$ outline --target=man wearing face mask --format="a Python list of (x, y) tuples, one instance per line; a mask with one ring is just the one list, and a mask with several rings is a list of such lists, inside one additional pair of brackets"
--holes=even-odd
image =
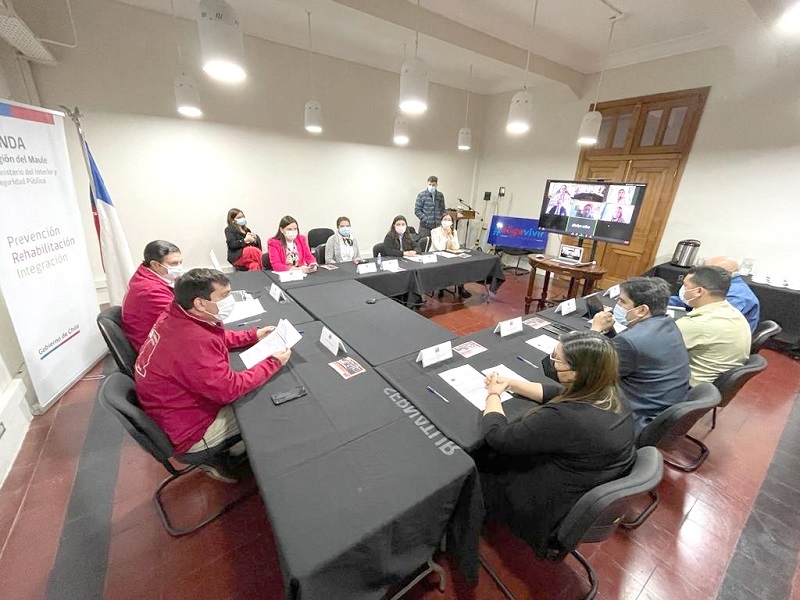
[(144, 250), (143, 262), (139, 266), (130, 280), (122, 305), (122, 329), (132, 346), (138, 351), (156, 320), (173, 300), (173, 286), (175, 281), (183, 272), (181, 250), (175, 245), (165, 240), (156, 240), (147, 244)]
[(690, 372), (689, 359), (681, 334), (674, 320), (666, 314), (670, 290), (667, 282), (660, 278), (634, 277), (620, 284), (620, 294), (613, 312), (600, 312), (593, 317), (591, 330), (613, 335), (615, 321), (627, 329), (611, 338), (617, 350), (619, 361), (620, 386), (630, 403), (637, 433), (668, 407), (685, 400), (688, 393)]
[(430, 176), (427, 181), (427, 187), (417, 195), (414, 212), (420, 221), (420, 226), (418, 234), (420, 238), (430, 235), (431, 230), (439, 226), (445, 214), (445, 202), (444, 195), (438, 191), (438, 178), (435, 176)]
[(713, 382), (718, 375), (734, 367), (744, 364), (749, 357), (751, 342), (750, 326), (742, 313), (726, 300), (732, 278), (724, 268), (716, 266), (698, 266), (690, 269), (685, 277), (679, 294), (682, 301), (694, 309), (676, 322), (681, 333), (690, 358), (691, 386), (701, 382)]
[[(453, 218), (451, 213), (447, 213), (443, 216), (440, 225), (430, 231), (430, 251), (443, 251), (458, 252), (460, 249), (460, 243), (453, 225)], [(458, 285), (458, 294), (465, 299), (469, 298), (473, 295), (465, 289), (464, 285)], [(438, 292), (439, 297), (443, 297), (443, 289)]]
[[(286, 349), (241, 372), (231, 370), (228, 354), (230, 350), (250, 346), (268, 334), (274, 327), (238, 331), (225, 330), (221, 322), (232, 313), (234, 302), (228, 278), (221, 272), (210, 269), (192, 269), (180, 277), (175, 286), (175, 300), (156, 322), (141, 349), (135, 366), (135, 386), (141, 407), (164, 431), (173, 445), (176, 458), (183, 454), (205, 451), (239, 435), (239, 430), (231, 405), (234, 401), (262, 385), (288, 361), (292, 351)], [(209, 464), (199, 467), (210, 476), (223, 481), (234, 481), (223, 464)]]

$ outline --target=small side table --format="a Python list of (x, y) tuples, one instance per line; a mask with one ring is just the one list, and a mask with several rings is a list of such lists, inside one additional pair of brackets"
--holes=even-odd
[[(530, 313), (530, 307), (535, 299), (538, 303), (537, 311), (541, 311), (546, 307), (546, 303), (551, 273), (570, 276), (570, 283), (567, 298), (577, 297), (580, 280), (584, 280), (581, 296), (586, 296), (592, 292), (597, 281), (605, 276), (607, 269), (597, 265), (574, 266), (554, 261), (554, 256), (545, 256), (540, 259), (533, 255), (528, 255), (528, 261), (531, 267), (527, 292), (525, 299), (525, 314)], [(541, 298), (532, 298), (532, 294), (537, 267), (545, 271), (545, 277)]]

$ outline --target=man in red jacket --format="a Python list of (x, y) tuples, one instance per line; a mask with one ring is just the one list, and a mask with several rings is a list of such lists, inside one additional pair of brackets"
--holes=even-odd
[(144, 259), (135, 272), (128, 285), (128, 290), (122, 303), (122, 330), (132, 345), (138, 352), (156, 320), (173, 301), (173, 286), (175, 281), (183, 272), (181, 251), (177, 246), (165, 240), (156, 240), (147, 244), (144, 250)]
[[(221, 272), (210, 269), (192, 269), (180, 277), (175, 284), (175, 300), (157, 320), (141, 349), (135, 367), (136, 390), (141, 407), (162, 429), (172, 442), (176, 456), (213, 448), (240, 433), (231, 405), (234, 401), (262, 385), (290, 359), (291, 351), (286, 349), (239, 373), (230, 368), (228, 350), (249, 346), (264, 337), (273, 327), (240, 331), (225, 330), (221, 322), (230, 314), (234, 303), (228, 278)], [(207, 474), (223, 481), (234, 482), (222, 465), (217, 463), (200, 466)]]

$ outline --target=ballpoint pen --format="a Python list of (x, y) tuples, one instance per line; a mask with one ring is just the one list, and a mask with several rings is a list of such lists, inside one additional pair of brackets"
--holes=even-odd
[(428, 391), (433, 394), (440, 398), (442, 400), (448, 403), (449, 403), (449, 400), (430, 386), (426, 386)]
[(521, 356), (517, 356), (516, 358), (521, 361), (534, 368), (539, 369), (540, 367)]
[(237, 327), (243, 327), (249, 324), (257, 323), (261, 320), (259, 319), (253, 319), (245, 321), (244, 321), (237, 324)]

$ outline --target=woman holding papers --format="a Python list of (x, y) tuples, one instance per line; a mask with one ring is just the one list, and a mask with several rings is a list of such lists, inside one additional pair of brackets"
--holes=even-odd
[[(633, 466), (635, 455), (633, 421), (627, 402), (619, 391), (617, 380), (618, 360), (614, 346), (608, 339), (593, 332), (572, 332), (564, 335), (550, 357), (559, 382), (540, 383), (505, 379), (493, 373), (485, 380), (488, 393), (482, 424), (489, 451), (478, 463), (489, 517), (504, 521), (542, 557), (555, 545), (554, 536), (562, 520), (581, 496), (593, 487), (626, 475)], [(518, 422), (508, 423), (498, 396), (506, 390), (542, 404), (531, 409)]]
[(338, 217), (336, 224), (336, 232), (327, 240), (325, 248), (325, 260), (326, 264), (342, 262), (347, 262), (360, 258), (359, 248), (356, 239), (352, 236), (350, 220), (346, 217)]
[(408, 229), (406, 220), (404, 216), (399, 215), (394, 218), (392, 225), (384, 238), (385, 255), (398, 257), (405, 256), (413, 256), (417, 254), (414, 248), (415, 246)]
[(309, 247), (306, 237), (299, 234), (299, 227), (296, 219), (288, 215), (280, 220), (278, 230), (274, 237), (268, 240), (268, 249), (270, 261), (273, 271), (284, 271), (299, 269), (306, 273), (316, 271), (317, 263)]
[(232, 208), (228, 212), (225, 234), (228, 251), (227, 257), (229, 262), (236, 267), (242, 267), (249, 271), (257, 271), (262, 270), (262, 246), (260, 237), (252, 232), (247, 226), (247, 220), (242, 211), (236, 208)]

